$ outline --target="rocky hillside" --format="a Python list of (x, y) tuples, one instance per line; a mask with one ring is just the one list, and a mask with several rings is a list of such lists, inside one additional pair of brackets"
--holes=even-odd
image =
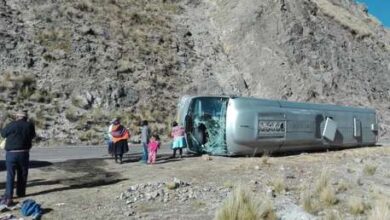
[(382, 137), (389, 137), (390, 125), (390, 34), (378, 21), (369, 15), (366, 8), (349, 0), (265, 0), (261, 1), (251, 0), (234, 1), (230, 0), (54, 0), (0, 0), (0, 98), (1, 122), (9, 122), (12, 111), (22, 108), (29, 109), (42, 139), (67, 143), (86, 143), (95, 144), (102, 141), (102, 131), (110, 119), (119, 115), (135, 134), (138, 130), (138, 124), (141, 119), (150, 119), (154, 131), (164, 134), (170, 122), (174, 119), (176, 103), (181, 94), (230, 94), (313, 102), (320, 102), (375, 107), (380, 114)]

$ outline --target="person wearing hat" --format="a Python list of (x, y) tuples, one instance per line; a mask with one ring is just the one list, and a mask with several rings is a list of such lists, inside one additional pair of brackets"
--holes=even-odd
[(16, 193), (17, 197), (24, 197), (26, 193), (26, 187), (28, 174), (29, 160), (29, 152), (32, 146), (32, 139), (36, 136), (34, 124), (28, 121), (27, 118), (28, 116), (26, 111), (20, 111), (15, 114), (16, 120), (12, 122), (5, 126), (1, 131), (1, 136), (6, 138), (5, 148), (6, 154), (6, 165), (7, 175), (6, 188), (4, 196), (0, 199), (0, 204), (8, 205), (12, 204), (12, 203), (15, 175), (17, 176)]
[(122, 160), (123, 156), (124, 153), (128, 152), (129, 148), (128, 147), (128, 142), (127, 142), (130, 137), (130, 134), (128, 130), (122, 125), (121, 124), (119, 119), (115, 121), (114, 121), (113, 125), (111, 129), (111, 133), (113, 145), (113, 151), (115, 158), (115, 162), (118, 163), (122, 164)]

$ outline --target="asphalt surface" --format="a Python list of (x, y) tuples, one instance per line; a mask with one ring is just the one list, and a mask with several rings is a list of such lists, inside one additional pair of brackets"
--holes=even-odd
[[(48, 147), (33, 147), (30, 153), (30, 160), (41, 161), (56, 162), (60, 162), (70, 160), (81, 159), (104, 158), (110, 157), (107, 150), (107, 146), (99, 145), (101, 146), (70, 146)], [(130, 148), (128, 153), (125, 154), (129, 155), (140, 155), (141, 158), (142, 148), (140, 144), (130, 144), (129, 147)], [(162, 145), (158, 153), (161, 154), (171, 154), (172, 152), (168, 145)], [(5, 152), (3, 149), (0, 153), (0, 160), (5, 160)]]
[[(40, 161), (55, 162), (60, 162), (69, 160), (82, 159), (105, 158), (111, 157), (107, 151), (107, 146), (99, 145), (101, 146), (68, 146), (46, 147), (33, 147), (30, 153), (30, 160)], [(142, 148), (140, 144), (130, 144), (129, 151), (125, 156), (134, 156), (139, 155), (141, 158), (142, 152)], [(172, 153), (172, 150), (170, 149), (168, 144), (163, 144), (159, 150), (158, 154), (163, 154), (168, 155)], [(386, 146), (390, 146), (390, 141), (386, 140), (387, 141), (380, 141), (377, 145)], [(5, 151), (0, 149), (0, 161), (5, 159)]]

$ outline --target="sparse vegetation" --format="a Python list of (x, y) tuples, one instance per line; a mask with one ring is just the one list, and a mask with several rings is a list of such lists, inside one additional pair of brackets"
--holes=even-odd
[(323, 169), (319, 177), (316, 182), (315, 188), (317, 193), (320, 193), (323, 189), (329, 185), (330, 179), (329, 171), (325, 168), (326, 169)]
[(264, 219), (271, 220), (276, 219), (276, 215), (271, 201), (266, 198), (262, 198), (261, 200), (257, 197), (256, 197), (246, 189), (239, 187), (234, 190), (234, 191), (223, 203), (221, 207), (217, 211), (215, 218), (215, 220), (257, 220)]
[(303, 209), (309, 213), (313, 214), (317, 212), (318, 210), (318, 203), (313, 198), (313, 196), (310, 190), (304, 190), (301, 194), (301, 202)]
[(312, 193), (310, 187), (306, 187), (301, 194), (301, 202), (302, 206), (307, 212), (311, 213), (315, 213), (319, 211), (321, 207), (329, 207), (336, 204), (339, 201), (337, 197), (334, 188), (330, 184), (330, 178), (328, 169), (324, 168), (320, 175), (315, 183), (315, 189)]
[(287, 189), (287, 188), (285, 184), (285, 179), (282, 177), (278, 176), (278, 177), (273, 178), (270, 183), (271, 186), (276, 193), (280, 194), (284, 193)]
[(78, 121), (80, 118), (77, 112), (77, 109), (73, 107), (68, 108), (65, 112), (65, 116), (69, 121), (74, 122)]
[(324, 218), (321, 219), (325, 220), (343, 220), (342, 216), (340, 214), (337, 210), (327, 210), (325, 213), (325, 214)]
[(94, 144), (98, 143), (101, 138), (102, 140), (101, 134), (96, 132), (97, 131), (91, 130), (87, 130), (89, 131), (81, 132), (79, 135), (79, 139), (82, 141), (90, 142), (90, 143)]
[(355, 214), (353, 215), (363, 214), (365, 211), (366, 207), (364, 203), (362, 198), (360, 197), (350, 197), (348, 201), (348, 206), (350, 213)]
[(350, 187), (350, 185), (347, 181), (343, 180), (342, 180), (338, 182), (337, 188), (337, 192), (343, 192), (347, 191)]
[(235, 185), (232, 181), (228, 180), (224, 182), (223, 185), (225, 187), (229, 188), (233, 188)]
[(390, 219), (390, 202), (388, 198), (387, 199), (379, 200), (375, 203), (375, 205), (372, 209), (368, 216), (368, 220), (386, 220)]
[(347, 29), (351, 30), (351, 32), (356, 34), (361, 37), (368, 36), (373, 34), (368, 25), (352, 14), (347, 10), (341, 7), (335, 5), (331, 2), (327, 0), (314, 0), (314, 1), (319, 7), (322, 12), (326, 15), (334, 19), (342, 26)]
[(366, 175), (370, 176), (374, 175), (377, 169), (377, 165), (375, 164), (365, 164), (364, 168), (363, 169), (363, 173)]
[(326, 206), (330, 206), (336, 204), (338, 201), (336, 194), (333, 188), (329, 185), (328, 185), (321, 189), (321, 191), (319, 193), (320, 201)]

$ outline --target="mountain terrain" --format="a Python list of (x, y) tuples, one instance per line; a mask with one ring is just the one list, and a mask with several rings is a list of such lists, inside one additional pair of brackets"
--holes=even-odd
[(0, 118), (3, 125), (11, 120), (13, 112), (19, 109), (28, 109), (34, 121), (42, 144), (62, 143), (67, 144), (100, 144), (107, 124), (114, 117), (119, 116), (134, 135), (138, 133), (140, 120), (149, 120), (154, 132), (166, 135), (170, 124), (175, 118), (177, 100), (184, 94), (236, 95), (319, 103), (327, 103), (376, 108), (378, 115), (381, 139), (390, 138), (390, 32), (376, 19), (370, 15), (366, 7), (351, 0), (240, 0), (152, 0), (148, 1), (134, 0), (0, 0)]

